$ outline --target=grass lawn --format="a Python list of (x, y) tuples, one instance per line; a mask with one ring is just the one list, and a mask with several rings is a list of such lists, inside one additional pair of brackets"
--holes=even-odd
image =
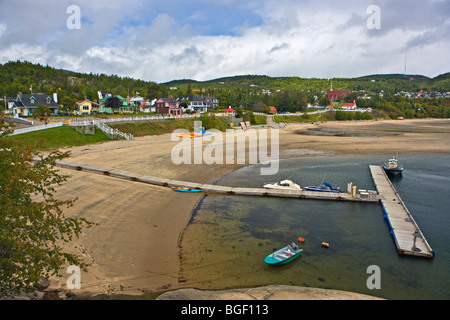
[(97, 143), (111, 140), (100, 130), (96, 130), (96, 135), (85, 135), (76, 131), (76, 130), (69, 127), (58, 127), (56, 128), (46, 129), (13, 136), (6, 137), (6, 139), (11, 139), (20, 144), (26, 144), (34, 146), (39, 150), (43, 150), (47, 151), (54, 150), (64, 147), (78, 146)]
[(329, 111), (329, 112), (317, 114), (310, 114), (306, 113), (300, 116), (284, 115), (278, 115), (274, 116), (274, 122), (279, 123), (305, 123), (321, 121), (332, 121), (336, 120), (335, 117), (335, 112), (331, 111)]
[(217, 117), (210, 121), (202, 117), (195, 119), (183, 119), (159, 121), (153, 121), (129, 123), (114, 123), (108, 124), (110, 127), (115, 128), (123, 132), (129, 133), (136, 137), (151, 135), (157, 135), (171, 133), (177, 129), (184, 129), (192, 133), (194, 129), (194, 121), (203, 121), (201, 125), (207, 128), (212, 127), (222, 131), (230, 128), (225, 119)]

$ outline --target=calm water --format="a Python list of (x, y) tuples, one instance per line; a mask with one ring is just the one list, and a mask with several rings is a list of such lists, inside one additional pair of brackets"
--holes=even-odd
[[(392, 299), (450, 299), (450, 249), (450, 209), (450, 154), (434, 154), (430, 155), (399, 155), (405, 167), (403, 176), (392, 181), (436, 254), (435, 259), (401, 256), (397, 253), (380, 205), (325, 201), (235, 196), (208, 196), (203, 199), (185, 233), (182, 242), (182, 267), (187, 286), (208, 289), (219, 289), (274, 284), (296, 285), (352, 291)], [(322, 180), (346, 190), (347, 183), (351, 181), (361, 189), (374, 189), (368, 166), (370, 164), (380, 164), (391, 155), (372, 155), (370, 156), (306, 157), (281, 161), (279, 174), (271, 177), (260, 176), (259, 166), (250, 166), (234, 172), (217, 183), (230, 186), (261, 187), (264, 182), (274, 182), (288, 178), (303, 186), (319, 184)], [(295, 240), (301, 236), (307, 240), (301, 246), (304, 250), (301, 257), (286, 265), (279, 267), (269, 267), (263, 262), (265, 255)], [(368, 290), (366, 283), (368, 277), (367, 268), (371, 265), (378, 265), (381, 271), (381, 289)], [(322, 240), (330, 243), (330, 248), (326, 249), (321, 247)]]

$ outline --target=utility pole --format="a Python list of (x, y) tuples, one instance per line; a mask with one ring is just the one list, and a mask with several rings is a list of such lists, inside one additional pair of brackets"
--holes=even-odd
[(404, 74), (406, 77), (406, 73), (407, 59), (407, 50), (405, 53), (405, 61), (404, 70)]

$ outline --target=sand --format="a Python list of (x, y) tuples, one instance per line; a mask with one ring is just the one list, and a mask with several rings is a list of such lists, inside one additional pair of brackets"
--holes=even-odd
[[(61, 169), (62, 173), (69, 175), (70, 179), (58, 189), (58, 197), (62, 199), (78, 197), (75, 206), (66, 210), (66, 216), (83, 217), (98, 224), (86, 230), (77, 240), (65, 245), (68, 251), (80, 253), (91, 265), (87, 272), (81, 272), (81, 289), (71, 290), (75, 295), (117, 294), (140, 295), (184, 288), (179, 278), (180, 260), (180, 237), (202, 195), (178, 193), (169, 189), (90, 173)], [(450, 152), (450, 119), (432, 120), (426, 120), (329, 122), (317, 124), (303, 124), (289, 125), (280, 130), (280, 158), (321, 155), (356, 154), (385, 154), (389, 156), (397, 153)], [(137, 138), (133, 141), (114, 141), (93, 145), (70, 148), (71, 155), (68, 161), (123, 170), (139, 174), (194, 182), (213, 183), (243, 165), (172, 164), (171, 151), (178, 142), (172, 141), (170, 134)], [(62, 271), (60, 278), (52, 278), (50, 289), (67, 291), (66, 279), (69, 275)]]

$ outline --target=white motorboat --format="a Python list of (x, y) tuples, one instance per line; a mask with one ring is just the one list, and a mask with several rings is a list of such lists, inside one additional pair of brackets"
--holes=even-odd
[(271, 184), (269, 183), (264, 185), (263, 187), (268, 189), (272, 189), (291, 190), (302, 190), (300, 186), (290, 180), (282, 180), (282, 181), (275, 183)]

